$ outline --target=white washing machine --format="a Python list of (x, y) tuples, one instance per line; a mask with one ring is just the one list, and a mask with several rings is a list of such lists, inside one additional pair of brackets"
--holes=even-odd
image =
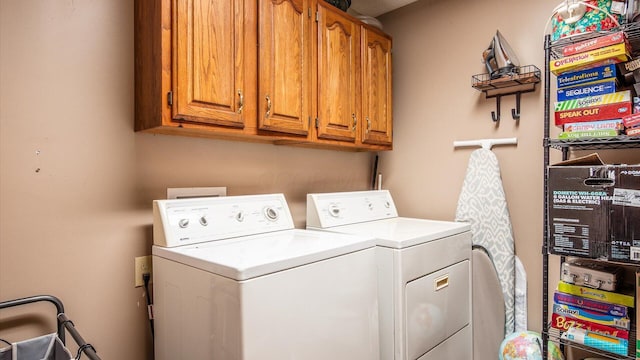
[(435, 360), (452, 359), (461, 360), (472, 359), (471, 298), (471, 237), (469, 224), (399, 217), (390, 193), (386, 190), (372, 191), (314, 194), (309, 194), (307, 198), (307, 228), (323, 230), (338, 233), (374, 236), (376, 240), (379, 285), (380, 353), (381, 360)]
[(375, 244), (373, 238), (296, 229), (283, 194), (153, 201), (154, 227), (153, 266), (155, 329), (155, 360), (174, 360), (178, 359), (265, 360), (298, 359), (302, 360), (353, 359), (370, 360), (379, 358), (378, 314)]

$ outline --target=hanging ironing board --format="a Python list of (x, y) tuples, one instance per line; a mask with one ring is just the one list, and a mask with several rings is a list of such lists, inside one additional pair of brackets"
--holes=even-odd
[(501, 179), (499, 165), (496, 157), (492, 151), (484, 147), (472, 152), (459, 199), (456, 214), (456, 221), (469, 222), (472, 234), (472, 244), (486, 249), (498, 275), (503, 295), (505, 306), (505, 335), (514, 332), (515, 296), (515, 263), (514, 242), (508, 209)]

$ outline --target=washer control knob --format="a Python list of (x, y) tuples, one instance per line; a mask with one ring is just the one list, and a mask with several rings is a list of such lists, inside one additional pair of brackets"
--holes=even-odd
[(209, 223), (208, 220), (205, 215), (204, 215), (199, 218), (200, 225), (201, 224), (203, 226), (208, 226)]
[(244, 212), (242, 211), (238, 211), (235, 216), (235, 220), (238, 222), (243, 222), (244, 220)]
[(369, 210), (373, 210), (374, 208), (374, 207), (373, 203), (369, 202), (367, 205)]
[(264, 210), (265, 217), (269, 220), (271, 221), (275, 221), (278, 219), (279, 215), (278, 211), (275, 209), (271, 207), (266, 207)]
[(189, 224), (189, 219), (184, 219), (184, 218), (179, 220), (178, 224), (180, 228), (186, 228)]
[(340, 208), (335, 204), (331, 204), (329, 207), (329, 212), (330, 216), (335, 217), (339, 217), (340, 213)]
[(384, 205), (386, 209), (387, 208), (390, 208), (391, 205), (389, 201), (385, 201)]

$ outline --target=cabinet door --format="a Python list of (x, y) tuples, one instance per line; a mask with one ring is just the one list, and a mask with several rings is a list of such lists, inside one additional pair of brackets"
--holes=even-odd
[(357, 123), (360, 118), (360, 106), (358, 93), (360, 77), (360, 47), (359, 30), (360, 26), (345, 16), (342, 12), (323, 2), (318, 2), (317, 28), (318, 56), (317, 83), (317, 92), (318, 138), (352, 141), (356, 140)]
[(302, 135), (308, 134), (310, 118), (311, 76), (311, 15), (310, 0), (259, 0), (259, 20), (258, 31), (259, 35), (258, 106), (258, 129)]
[(362, 27), (362, 46), (363, 70), (362, 90), (364, 125), (364, 130), (362, 138), (363, 143), (387, 145), (392, 143), (392, 101), (391, 56), (391, 39), (383, 34), (372, 29)]
[(174, 23), (176, 30), (174, 39), (173, 118), (182, 120), (241, 128), (245, 125), (243, 110), (246, 102), (244, 85), (245, 75), (243, 69), (245, 28), (250, 29), (249, 25), (244, 23), (244, 0), (220, 1), (196, 0), (179, 0), (175, 2)]

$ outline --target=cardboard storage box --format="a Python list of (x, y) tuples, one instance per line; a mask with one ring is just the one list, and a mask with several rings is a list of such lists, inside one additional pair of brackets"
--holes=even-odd
[(548, 200), (549, 230), (549, 251), (554, 254), (602, 259), (640, 264), (640, 198), (640, 165), (569, 165), (565, 163), (549, 167), (548, 176), (549, 196)]
[(613, 190), (613, 196), (611, 200), (610, 223), (610, 233), (611, 249), (609, 253), (609, 260), (632, 263), (636, 264), (640, 263), (640, 165), (634, 166), (616, 166), (616, 184)]

